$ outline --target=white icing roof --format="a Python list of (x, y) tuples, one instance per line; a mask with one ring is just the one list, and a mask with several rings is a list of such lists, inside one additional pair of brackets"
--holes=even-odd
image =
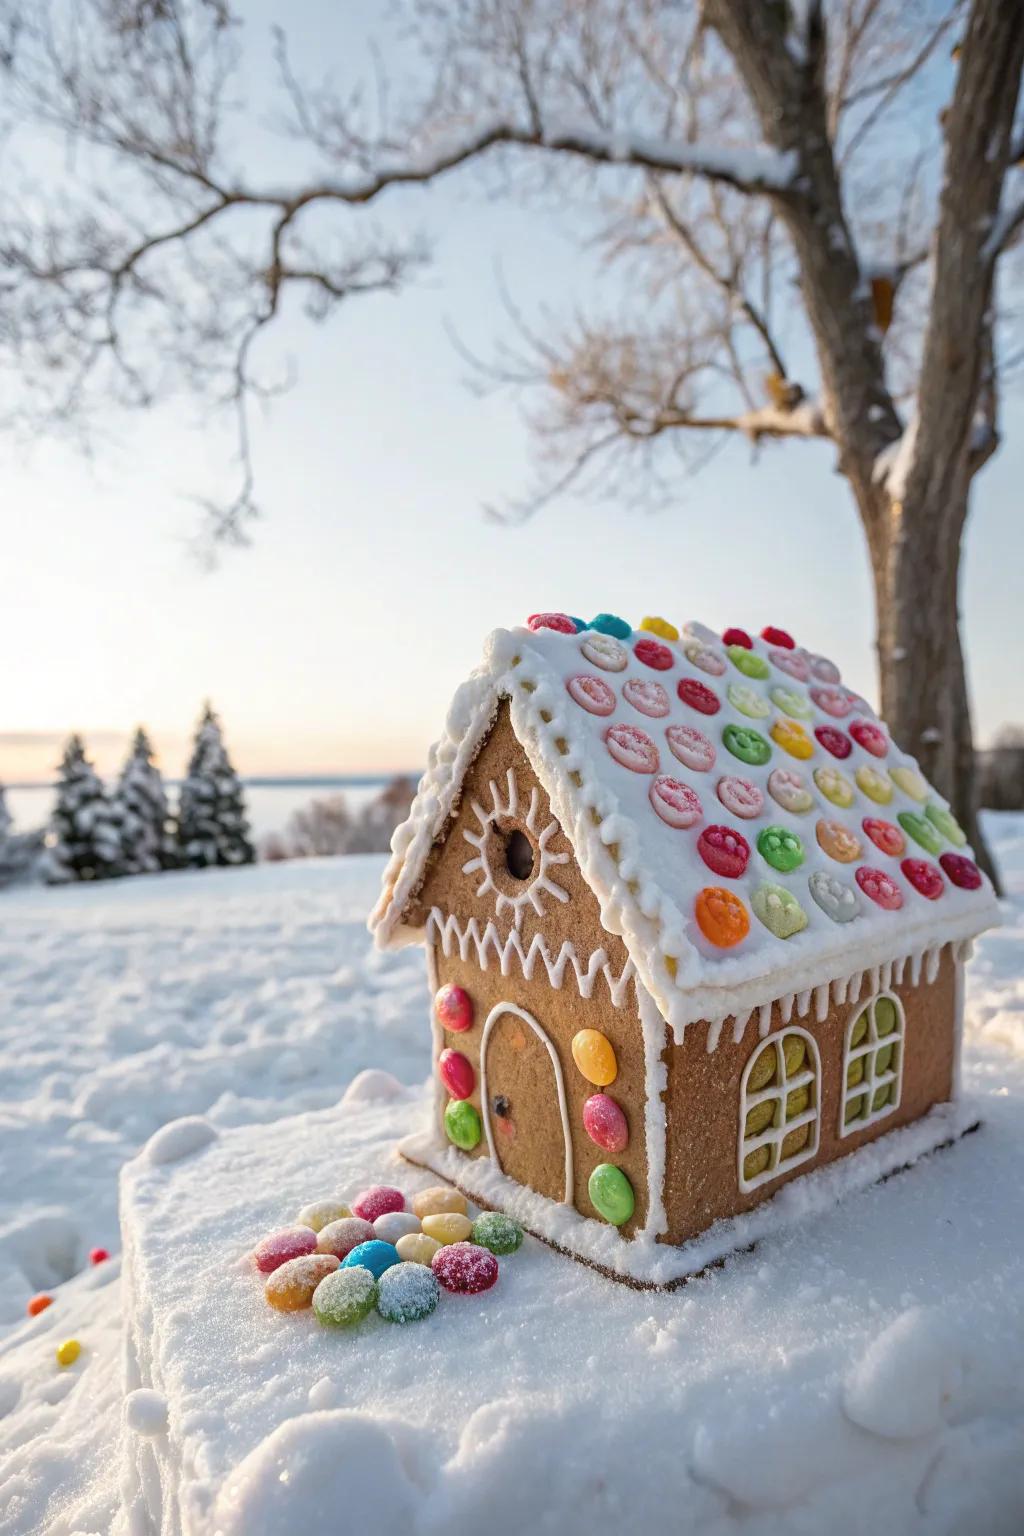
[[(381, 948), (421, 937), (400, 924), (402, 913), (421, 882), (431, 848), (454, 810), (464, 776), (487, 733), (502, 697), (509, 700), (512, 725), (598, 899), (605, 928), (623, 938), (640, 978), (674, 1029), (702, 1017), (718, 1019), (945, 942), (970, 937), (998, 921), (998, 906), (987, 878), (974, 890), (959, 887), (949, 875), (964, 872), (949, 856), (971, 857), (943, 815), (946, 803), (924, 783), (914, 760), (896, 749), (864, 700), (842, 688), (837, 668), (823, 658), (756, 639), (750, 649), (727, 647), (705, 627), (691, 623), (676, 642), (643, 630), (615, 640), (592, 629), (567, 635), (548, 628), (497, 630), (488, 638), (482, 665), (458, 691), (407, 820), (396, 832), (380, 900), (369, 922)], [(697, 922), (697, 898), (706, 887), (729, 890), (743, 905), (750, 925), (745, 937), (728, 949), (710, 942)], [(737, 833), (750, 849), (741, 874), (714, 873), (697, 846), (703, 830), (721, 827), (734, 855)], [(769, 826), (798, 836), (803, 859), (788, 873), (772, 867), (757, 839)], [(807, 925), (787, 938), (777, 937), (757, 913), (777, 914), (780, 888), (803, 912)], [(775, 770), (800, 775), (808, 810), (787, 809), (773, 796)], [(726, 745), (736, 729), (757, 732), (762, 763), (743, 762)], [(882, 871), (901, 898), (899, 909), (886, 909), (870, 896), (871, 871)], [(744, 779), (757, 814), (744, 818), (723, 779)], [(918, 816), (934, 845), (926, 850), (896, 824), (900, 814)], [(777, 738), (795, 725), (802, 729), (806, 760), (790, 754)], [(697, 813), (688, 789), (699, 799), (699, 819), (691, 826), (672, 825), (654, 807), (652, 796), (675, 822)], [(840, 922), (826, 909), (838, 889), (853, 919)], [(915, 888), (910, 873), (940, 893), (932, 900)], [(818, 822), (828, 849), (856, 853), (843, 863), (817, 840)], [(890, 848), (906, 843), (897, 853), (875, 845), (864, 821)], [(668, 793), (682, 817), (657, 794), (668, 776)], [(639, 771), (622, 763), (636, 747)], [(811, 893), (825, 885), (825, 907)], [(826, 743), (848, 752), (838, 760)], [(907, 858), (924, 866), (904, 869)]]

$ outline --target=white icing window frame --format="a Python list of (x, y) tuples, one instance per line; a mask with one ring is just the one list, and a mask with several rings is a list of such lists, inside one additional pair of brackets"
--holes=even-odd
[[(906, 1042), (906, 1019), (904, 1005), (896, 992), (881, 988), (865, 1002), (856, 1005), (847, 1025), (844, 1040), (838, 1134), (841, 1139), (852, 1136), (886, 1118), (899, 1108), (902, 1097), (903, 1068)], [(880, 1038), (877, 1033), (875, 1010), (877, 1003), (884, 999), (894, 1003), (897, 1021), (895, 1030)], [(896, 1046), (896, 1068), (878, 1074), (875, 1070), (876, 1054), (888, 1046)], [(867, 1094), (868, 1113), (847, 1124), (846, 1113), (849, 1103)], [(876, 1111), (871, 1107), (876, 1091), (884, 1085), (895, 1083), (895, 1098), (891, 1098)], [(847, 1077), (850, 1065), (861, 1058), (866, 1062), (865, 1076), (856, 1084), (848, 1086)], [(851, 1045), (854, 1028), (864, 1014), (868, 1014), (868, 1032), (863, 1042), (857, 1046)]]
[(562, 1067), (555, 1046), (539, 1022), (528, 1012), (512, 1002), (500, 1002), (490, 1010), (485, 1021), (480, 1042), (480, 1088), (484, 1127), (489, 1154), (497, 1170), (502, 1171), (493, 1135), (487, 1075), (487, 1048), (490, 1034), (497, 1019), (506, 1014), (512, 1014), (528, 1025), (547, 1049), (553, 1067), (562, 1126), (565, 1153), (563, 1202), (571, 1207), (574, 1203), (574, 1169), (572, 1137)]
[[(820, 1141), (821, 1106), (821, 1067), (817, 1042), (807, 1030), (787, 1024), (758, 1043), (745, 1066), (741, 1081), (738, 1141), (738, 1179), (740, 1192), (746, 1194), (782, 1176), (817, 1154)], [(777, 1061), (776, 1080), (766, 1088), (750, 1092), (748, 1088), (748, 1080), (755, 1064), (769, 1044), (775, 1046)], [(774, 1099), (780, 1101), (779, 1125), (773, 1124), (756, 1136), (746, 1137), (745, 1128), (749, 1112), (760, 1104)], [(787, 1078), (782, 1044), (785, 1038), (793, 1035), (801, 1037), (807, 1045), (807, 1064), (791, 1078)], [(789, 1094), (804, 1086), (811, 1086), (813, 1099), (807, 1110), (787, 1122), (785, 1118), (785, 1102)], [(781, 1146), (784, 1138), (804, 1125), (812, 1125), (812, 1131), (806, 1146), (793, 1156), (781, 1159)], [(749, 1179), (743, 1174), (746, 1156), (765, 1145), (772, 1148), (768, 1168)]]

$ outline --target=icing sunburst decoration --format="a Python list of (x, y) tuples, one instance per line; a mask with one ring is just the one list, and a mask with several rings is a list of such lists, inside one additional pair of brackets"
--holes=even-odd
[[(525, 814), (514, 772), (510, 767), (506, 776), (506, 790), (504, 798), (495, 780), (490, 781), (491, 807), (486, 807), (476, 800), (471, 803), (480, 831), (464, 829), (463, 836), (478, 852), (461, 867), (465, 874), (480, 873), (477, 896), (493, 893), (497, 915), (508, 909), (512, 914), (514, 929), (519, 930), (525, 908), (529, 905), (539, 917), (545, 914), (544, 893), (548, 893), (560, 903), (569, 901), (568, 891), (554, 880), (554, 869), (569, 862), (568, 853), (554, 851), (549, 844), (559, 829), (553, 818), (540, 828), (540, 794), (537, 786), (532, 786)], [(529, 834), (533, 850), (533, 865), (530, 875), (513, 894), (497, 884), (493, 865), (494, 843), (492, 832), (509, 821), (520, 821)]]

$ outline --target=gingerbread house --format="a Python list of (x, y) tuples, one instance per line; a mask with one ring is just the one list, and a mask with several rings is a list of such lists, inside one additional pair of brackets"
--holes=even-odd
[(957, 1094), (962, 972), (970, 939), (997, 919), (996, 900), (949, 809), (831, 662), (771, 628), (758, 637), (645, 618), (638, 631), (611, 614), (584, 621), (549, 613), (489, 637), (483, 663), (457, 693), (407, 822), (399, 828), (371, 926), (381, 947), (424, 943), (433, 1000), (434, 1122), (401, 1150), (566, 1251), (636, 1283), (670, 1284), (762, 1234), (955, 1138), (967, 1125)]

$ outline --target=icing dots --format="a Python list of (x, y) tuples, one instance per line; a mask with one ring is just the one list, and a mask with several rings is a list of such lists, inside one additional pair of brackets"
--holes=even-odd
[(775, 743), (792, 756), (800, 760), (806, 760), (813, 755), (814, 748), (806, 732), (800, 724), (794, 720), (780, 717), (774, 722), (770, 733)]
[(888, 740), (884, 731), (872, 722), (856, 718), (848, 725), (849, 733), (861, 748), (877, 758), (884, 758), (888, 751)]
[(745, 838), (738, 832), (722, 825), (711, 825), (704, 829), (697, 841), (697, 849), (704, 862), (714, 874), (728, 878), (739, 878), (745, 871), (750, 855), (750, 848)]
[(697, 896), (695, 904), (695, 916), (700, 931), (708, 941), (717, 947), (730, 948), (741, 942), (749, 933), (749, 917), (742, 901), (733, 892), (721, 887), (705, 887)]
[(929, 791), (927, 783), (919, 773), (914, 769), (905, 765), (898, 765), (889, 769), (889, 775), (897, 787), (910, 798), (923, 803), (927, 798)]
[(595, 632), (621, 640), (627, 639), (632, 634), (632, 628), (624, 619), (609, 613), (600, 613), (590, 622), (590, 629)]
[(637, 641), (633, 647), (634, 653), (638, 661), (655, 670), (664, 671), (671, 669), (674, 664), (674, 658), (670, 649), (659, 641), (645, 638)]
[(761, 638), (767, 643), (792, 652), (795, 648), (795, 642), (788, 632), (778, 626), (766, 625), (761, 632)]
[(761, 830), (757, 839), (758, 854), (774, 869), (782, 873), (790, 873), (803, 863), (804, 853), (802, 841), (796, 833), (781, 826), (771, 825)]
[(837, 666), (826, 657), (809, 653), (808, 658), (811, 674), (820, 682), (828, 684), (838, 684), (841, 680), (841, 674)]
[(708, 772), (716, 760), (716, 748), (706, 735), (695, 727), (687, 725), (673, 725), (666, 728), (666, 739), (671, 752), (684, 766), (696, 772)]
[(852, 751), (852, 744), (848, 736), (837, 728), (829, 726), (819, 726), (815, 728), (814, 735), (822, 747), (838, 759), (846, 759)]
[(669, 697), (664, 687), (658, 681), (646, 679), (629, 679), (623, 686), (623, 698), (640, 713), (652, 718), (662, 718), (670, 713)]
[(722, 676), (726, 672), (727, 663), (721, 652), (699, 640), (691, 640), (684, 646), (684, 654), (690, 664), (712, 676)]
[(734, 646), (748, 650), (753, 650), (753, 641), (746, 631), (737, 627), (729, 627), (723, 632), (722, 639), (726, 647)]
[(660, 775), (652, 782), (649, 793), (650, 802), (657, 815), (669, 826), (678, 829), (689, 829), (702, 819), (703, 814), (700, 800), (695, 791), (681, 781), (667, 775)]
[(841, 719), (846, 717), (854, 706), (850, 696), (845, 690), (835, 687), (815, 686), (810, 689), (810, 698), (820, 710), (834, 718)]
[(682, 677), (677, 684), (677, 695), (684, 704), (704, 715), (713, 715), (721, 709), (721, 703), (717, 695), (711, 688), (696, 679)]
[(811, 674), (810, 665), (805, 655), (798, 651), (788, 651), (780, 649), (774, 649), (769, 652), (769, 659), (776, 668), (799, 681), (804, 682), (809, 681)]
[(574, 1061), (581, 1075), (590, 1083), (599, 1087), (607, 1086), (614, 1081), (617, 1075), (617, 1060), (615, 1050), (607, 1036), (595, 1029), (587, 1028), (577, 1032), (572, 1039), (571, 1048)]
[(637, 773), (656, 773), (659, 766), (659, 755), (657, 746), (645, 732), (636, 727), (625, 724), (617, 724), (607, 730), (604, 737), (607, 748), (613, 759), (621, 766)]
[(819, 845), (828, 856), (840, 863), (852, 863), (861, 856), (862, 848), (860, 840), (840, 822), (822, 818), (816, 823), (815, 834)]
[(952, 814), (949, 810), (933, 802), (926, 806), (925, 814), (942, 836), (956, 847), (964, 847), (968, 839)]
[(814, 771), (814, 780), (820, 792), (831, 804), (843, 809), (851, 807), (855, 798), (853, 786), (840, 769), (825, 764)]
[(858, 786), (867, 797), (878, 804), (884, 805), (891, 802), (894, 792), (892, 784), (888, 777), (868, 764), (861, 764), (855, 771), (854, 777)]
[(573, 701), (588, 712), (597, 716), (607, 716), (612, 714), (616, 705), (616, 696), (614, 690), (603, 680), (591, 674), (578, 674), (566, 680), (566, 688)]
[[(794, 718), (803, 720), (811, 718), (813, 712), (805, 695), (801, 691), (775, 684), (770, 691), (770, 697), (773, 703), (786, 714)], [(766, 705), (765, 714), (769, 713)]]
[(674, 642), (679, 640), (680, 636), (678, 628), (669, 621), (657, 616), (647, 616), (642, 619), (639, 628), (644, 631), (658, 635), (661, 639)]
[(618, 672), (624, 670), (628, 663), (628, 652), (613, 636), (599, 632), (588, 632), (580, 647), (582, 655), (594, 665), (611, 672)]
[(887, 820), (874, 817), (866, 817), (862, 823), (864, 832), (879, 850), (891, 857), (898, 857), (904, 853), (906, 846), (906, 840), (900, 828)]
[(808, 888), (813, 899), (822, 911), (834, 922), (844, 924), (854, 920), (860, 911), (860, 901), (855, 888), (826, 870), (819, 870), (811, 874), (808, 880)]
[(590, 1139), (604, 1151), (615, 1154), (623, 1152), (628, 1144), (628, 1124), (624, 1113), (616, 1101), (607, 1094), (597, 1093), (590, 1096), (584, 1103), (582, 1113), (583, 1126)]
[(982, 874), (972, 859), (963, 855), (949, 852), (940, 855), (939, 863), (953, 885), (966, 890), (978, 890), (982, 884)]
[(756, 689), (747, 684), (730, 683), (727, 688), (728, 702), (739, 712), (750, 718), (761, 719), (766, 718), (770, 713), (770, 705)]
[(913, 812), (900, 811), (897, 817), (900, 825), (909, 836), (928, 852), (934, 855), (939, 854), (943, 846), (943, 840), (938, 831), (926, 817)]
[(725, 808), (741, 819), (752, 819), (759, 816), (764, 806), (764, 797), (759, 788), (747, 779), (729, 775), (720, 779), (717, 786), (717, 796)]
[(759, 766), (765, 764), (771, 757), (771, 747), (765, 738), (757, 731), (750, 727), (729, 724), (724, 727), (722, 735), (723, 745), (739, 760), (751, 766)]
[(927, 899), (934, 901), (941, 897), (946, 886), (938, 868), (929, 861), (908, 857), (902, 861), (900, 868), (906, 878), (916, 891)]
[(814, 803), (814, 797), (802, 776), (794, 770), (778, 768), (772, 771), (768, 778), (767, 785), (769, 793), (782, 808), (792, 814), (802, 814), (812, 809)]
[(770, 669), (765, 659), (753, 651), (739, 644), (734, 643), (727, 645), (727, 654), (733, 663), (745, 676), (757, 680), (765, 680), (770, 674)]
[(756, 915), (776, 938), (788, 939), (808, 926), (807, 915), (792, 892), (779, 885), (767, 883), (760, 886), (752, 896), (751, 903)]
[(855, 878), (862, 892), (883, 909), (889, 911), (899, 910), (903, 905), (903, 896), (896, 882), (883, 871), (867, 866), (862, 866), (856, 870)]

